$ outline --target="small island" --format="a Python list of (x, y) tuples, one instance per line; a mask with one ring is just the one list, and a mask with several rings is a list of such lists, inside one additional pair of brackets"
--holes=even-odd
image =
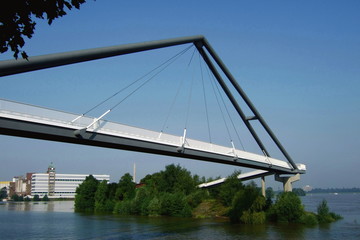
[(212, 180), (194, 175), (181, 166), (172, 164), (165, 167), (165, 170), (144, 177), (139, 184), (135, 184), (131, 175), (127, 173), (121, 177), (118, 183), (109, 183), (105, 181), (100, 182), (91, 175), (76, 189), (75, 211), (80, 212), (111, 213), (123, 215), (162, 216), (205, 218), (224, 218), (234, 223), (251, 224), (261, 224), (267, 222), (292, 222), (310, 225), (333, 222), (342, 217), (330, 211), (325, 200), (318, 204), (317, 213), (306, 212), (296, 191), (278, 193), (274, 201), (274, 193), (271, 188), (266, 189), (266, 197), (261, 195), (261, 191), (253, 181), (246, 185), (237, 179), (238, 172), (234, 172), (223, 184), (205, 189), (196, 187), (202, 183)]

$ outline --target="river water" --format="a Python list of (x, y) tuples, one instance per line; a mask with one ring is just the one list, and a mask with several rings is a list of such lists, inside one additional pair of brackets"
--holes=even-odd
[(311, 227), (294, 224), (280, 224), (248, 225), (232, 224), (223, 220), (206, 220), (160, 217), (125, 217), (113, 215), (90, 215), (74, 213), (73, 201), (63, 201), (43, 203), (10, 203), (0, 204), (0, 239), (94, 239), (98, 240), (107, 239), (202, 239), (322, 239), (360, 239), (360, 194), (313, 194), (301, 198), (306, 210), (315, 212), (317, 206), (323, 199), (327, 200), (330, 210), (343, 216), (344, 219), (334, 223)]

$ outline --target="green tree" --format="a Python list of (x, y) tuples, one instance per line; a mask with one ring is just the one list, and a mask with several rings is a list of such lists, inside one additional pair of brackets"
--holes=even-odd
[(132, 211), (132, 200), (124, 200), (122, 201), (117, 201), (115, 205), (114, 210), (113, 212), (122, 215), (128, 215), (132, 214), (131, 209)]
[(328, 206), (326, 200), (324, 200), (318, 205), (317, 210), (317, 218), (319, 223), (330, 223), (340, 219), (342, 219), (342, 217), (341, 216), (336, 214), (332, 212), (331, 213)]
[(191, 215), (191, 209), (187, 202), (186, 201), (186, 197), (183, 192), (179, 192), (175, 193), (162, 193), (160, 200), (161, 200), (161, 215), (180, 217), (190, 217)]
[(244, 188), (244, 186), (241, 182), (237, 177), (240, 173), (239, 171), (235, 171), (232, 175), (230, 175), (220, 187), (219, 190), (219, 196), (218, 196), (221, 202), (226, 206), (231, 206), (233, 199), (237, 193), (238, 192)]
[[(34, 33), (36, 23), (33, 18), (37, 18), (42, 19), (46, 18), (50, 26), (55, 19), (66, 15), (66, 10), (70, 10), (74, 7), (79, 9), (81, 4), (85, 3), (86, 0), (14, 0), (12, 1), (6, 1), (0, 9), (0, 52), (3, 53), (10, 49), (14, 53), (14, 57), (17, 58), (21, 48), (25, 45), (24, 37), (31, 38)], [(27, 55), (25, 51), (21, 51), (22, 58), (27, 58)]]
[(19, 201), (19, 196), (17, 194), (13, 194), (11, 197), (12, 200), (15, 201)]
[(49, 201), (49, 199), (47, 195), (44, 195), (43, 199), (42, 197), (42, 201)]
[(265, 209), (269, 209), (273, 203), (272, 199), (274, 198), (275, 194), (272, 188), (273, 187), (268, 187), (265, 192), (266, 198), (266, 204)]
[(187, 195), (188, 194), (195, 190), (196, 185), (194, 180), (189, 171), (179, 165), (176, 165), (172, 164), (165, 167), (165, 171), (161, 172), (162, 181), (160, 181), (160, 185), (161, 187), (160, 191), (173, 193), (182, 192)]
[(208, 198), (208, 192), (206, 190), (202, 189), (198, 189), (194, 191), (193, 192), (186, 196), (187, 203), (193, 208), (197, 207), (202, 201)]
[(146, 175), (140, 182), (140, 183), (145, 184), (147, 189), (153, 194), (157, 194), (160, 192), (161, 188), (161, 187), (165, 184), (161, 182), (163, 181), (162, 175), (160, 172), (156, 172), (158, 173), (150, 174)]
[(272, 187), (267, 187), (265, 192), (266, 198), (270, 198), (271, 199), (275, 197), (275, 193)]
[(3, 199), (7, 198), (8, 196), (6, 187), (3, 187), (0, 191), (0, 201)]
[(136, 190), (135, 196), (132, 202), (132, 206), (131, 210), (132, 214), (142, 215), (145, 216), (149, 214), (148, 207), (148, 206), (150, 202), (153, 197), (146, 187), (142, 187), (137, 189)]
[(95, 205), (95, 194), (99, 183), (97, 179), (96, 179), (91, 175), (90, 175), (86, 177), (86, 179), (77, 187), (76, 191), (75, 202), (75, 211), (94, 211)]
[(295, 188), (291, 191), (294, 192), (296, 195), (301, 196), (305, 196), (306, 194), (306, 193), (303, 189), (299, 188)]
[(196, 188), (197, 182), (199, 181), (197, 176), (192, 177), (191, 173), (187, 170), (178, 165), (171, 164), (166, 166), (164, 171), (145, 176), (140, 182), (146, 184), (146, 187), (153, 193), (167, 192), (170, 193), (182, 192), (187, 195), (194, 191)]
[[(236, 193), (233, 199), (229, 213), (230, 220), (233, 222), (239, 222), (241, 221), (247, 223), (253, 223), (258, 222), (252, 215), (255, 213), (262, 211), (265, 205), (265, 199), (260, 193), (256, 186), (252, 185), (247, 185)], [(248, 215), (244, 218), (241, 218), (245, 212)]]
[(95, 209), (94, 207), (95, 212), (101, 212), (112, 211), (112, 209), (107, 209), (107, 201), (111, 199), (108, 198), (108, 185), (106, 180), (103, 180), (98, 186), (96, 191), (95, 194)]
[(132, 199), (135, 195), (135, 189), (136, 185), (133, 181), (133, 180), (132, 176), (128, 173), (125, 173), (121, 178), (118, 184), (115, 194), (115, 199), (119, 201), (130, 199)]
[(148, 215), (151, 216), (159, 216), (161, 213), (161, 202), (158, 197), (156, 197), (156, 196), (152, 198), (149, 203), (148, 208)]
[(301, 217), (304, 215), (305, 211), (300, 199), (295, 193), (291, 192), (284, 192), (280, 194), (279, 194), (277, 199), (275, 203), (270, 210), (270, 219), (275, 221), (286, 222), (299, 222)]
[(37, 195), (34, 195), (33, 200), (34, 201), (40, 201), (40, 199), (39, 195), (35, 194)]

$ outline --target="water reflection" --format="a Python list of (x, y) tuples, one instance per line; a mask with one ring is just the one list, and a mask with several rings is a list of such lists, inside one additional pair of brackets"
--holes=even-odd
[(297, 224), (275, 224), (251, 225), (231, 224), (227, 220), (217, 219), (199, 219), (160, 217), (119, 216), (111, 214), (90, 214), (74, 213), (74, 201), (52, 202), (5, 203), (0, 205), (0, 225), (1, 239), (102, 239), (150, 239), (154, 240), (175, 239), (262, 239), (360, 239), (359, 225), (360, 207), (360, 195), (347, 195), (339, 196), (313, 196), (302, 198), (305, 207), (316, 211), (316, 206), (325, 197), (331, 210), (344, 216), (344, 220), (335, 223), (310, 227)]
[(74, 202), (72, 201), (52, 201), (48, 202), (8, 202), (2, 206), (7, 210), (12, 211), (31, 211), (52, 212), (73, 212), (74, 210)]

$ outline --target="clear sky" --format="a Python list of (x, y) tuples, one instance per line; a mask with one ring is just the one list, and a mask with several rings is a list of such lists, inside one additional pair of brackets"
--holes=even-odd
[[(50, 27), (45, 21), (38, 20), (34, 37), (26, 42), (25, 49), (30, 56), (161, 39), (201, 34), (205, 36), (240, 84), (295, 161), (306, 164), (308, 171), (295, 186), (300, 187), (308, 184), (315, 187), (360, 187), (360, 130), (359, 126), (360, 118), (360, 1), (186, 1), (93, 1), (89, 0), (80, 10), (73, 10), (65, 17), (55, 20)], [(0, 78), (0, 98), (9, 99), (81, 114), (129, 82), (134, 80), (184, 48), (185, 46), (172, 49), (120, 57)], [(112, 181), (116, 181), (127, 172), (131, 173), (136, 162), (138, 180), (147, 174), (162, 170), (167, 165), (172, 163), (179, 164), (195, 174), (208, 177), (227, 176), (237, 169), (235, 167), (190, 160), (92, 147), (4, 136), (0, 136), (0, 180), (4, 181), (27, 172), (43, 172), (52, 161), (59, 173), (79, 173), (110, 174)], [(190, 49), (184, 56), (183, 62), (166, 73), (140, 94), (132, 96), (120, 111), (108, 118), (133, 125), (158, 130), (162, 125), (181, 78), (192, 78), (191, 70), (184, 71), (194, 50)], [(176, 114), (183, 117), (187, 112), (179, 109), (187, 104), (187, 98), (184, 92), (177, 110), (172, 111), (174, 129), (172, 133), (182, 136), (183, 121)], [(214, 122), (218, 125), (212, 133), (214, 139), (225, 132), (216, 116)], [(192, 122), (194, 131), (206, 125), (206, 117)], [(244, 145), (248, 144), (247, 134), (240, 127), (240, 134)], [(202, 111), (200, 105), (193, 103), (192, 116)], [(279, 188), (280, 184), (274, 182), (272, 177), (266, 177), (271, 187)], [(12, 59), (12, 53), (0, 54), (0, 60)], [(200, 89), (193, 99), (199, 103), (203, 96)], [(215, 109), (215, 104), (210, 101), (210, 109)], [(249, 143), (244, 149), (253, 150)], [(199, 58), (194, 55), (193, 63)]]

